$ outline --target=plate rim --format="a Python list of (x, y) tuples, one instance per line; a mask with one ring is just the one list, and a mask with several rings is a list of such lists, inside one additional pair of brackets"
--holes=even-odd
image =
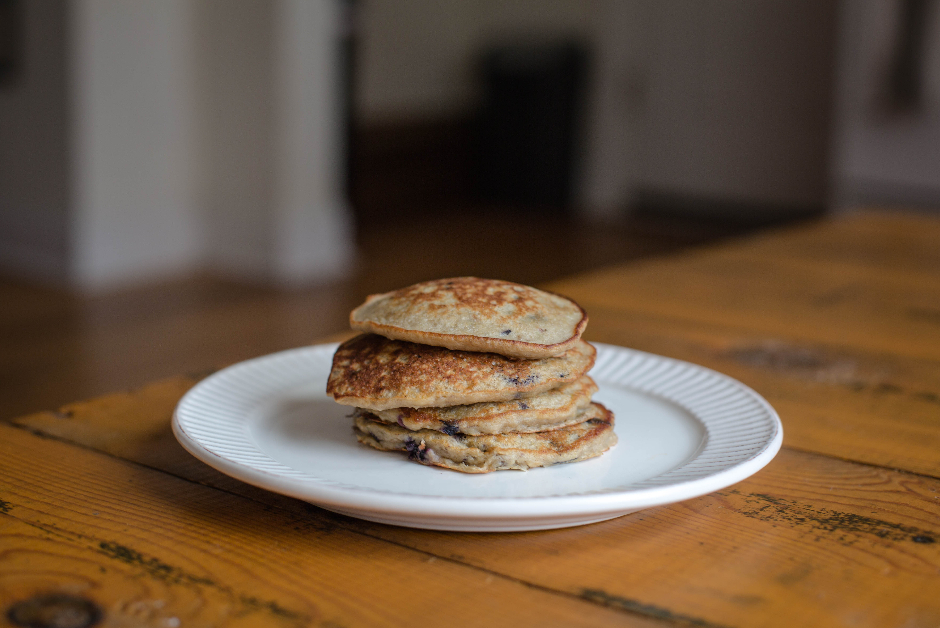
[[(171, 423), (174, 436), (189, 453), (206, 464), (234, 478), (270, 491), (301, 499), (330, 510), (335, 509), (354, 516), (353, 510), (412, 519), (429, 517), (441, 521), (450, 520), (469, 523), (500, 518), (518, 521), (556, 516), (568, 518), (579, 515), (589, 515), (594, 519), (607, 513), (611, 517), (658, 505), (665, 505), (704, 495), (736, 483), (756, 473), (773, 459), (782, 445), (783, 429), (777, 412), (761, 395), (740, 381), (707, 367), (670, 357), (606, 343), (592, 342), (598, 351), (598, 358), (609, 352), (621, 352), (695, 370), (723, 380), (745, 394), (758, 404), (773, 424), (773, 433), (751, 457), (705, 477), (644, 488), (613, 490), (608, 492), (520, 497), (495, 497), (424, 495), (386, 492), (366, 487), (338, 487), (306, 479), (297, 479), (254, 468), (230, 459), (209, 449), (196, 437), (186, 431), (181, 416), (193, 399), (204, 393), (209, 383), (231, 375), (235, 369), (257, 368), (261, 362), (314, 352), (335, 351), (336, 342), (303, 346), (252, 358), (223, 368), (196, 384), (184, 394), (175, 407)], [(660, 400), (679, 405), (704, 426), (700, 416), (681, 403), (657, 393), (638, 390)], [(692, 457), (668, 473), (686, 466), (706, 450), (709, 437), (706, 428), (706, 441)], [(426, 527), (416, 522), (399, 524)]]

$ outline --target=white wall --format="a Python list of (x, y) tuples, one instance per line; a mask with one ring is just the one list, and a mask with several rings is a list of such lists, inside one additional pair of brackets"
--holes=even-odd
[(592, 101), (589, 171), (583, 198), (596, 215), (606, 215), (629, 203), (634, 190), (646, 189), (693, 197), (798, 206), (823, 205), (827, 199), (831, 69), (835, 40), (835, 8), (833, 2), (775, 0), (753, 3), (707, 0), (687, 3), (607, 0), (598, 4), (597, 82)]
[(655, 37), (650, 87), (645, 111), (642, 186), (670, 189), (716, 198), (728, 198), (796, 206), (824, 204), (827, 197), (827, 169), (832, 70), (835, 46), (835, 3), (816, 0), (774, 0), (742, 4), (725, 0), (713, 0), (705, 2), (663, 3), (654, 28)]
[(212, 268), (235, 275), (263, 278), (268, 272), (272, 224), (274, 132), (273, 66), (274, 4), (267, 0), (200, 0), (195, 3), (196, 41), (196, 108), (199, 151), (197, 190), (205, 232), (206, 262)]
[(275, 22), (274, 79), (275, 104), (273, 137), (275, 142), (272, 253), (272, 276), (280, 282), (293, 283), (330, 279), (350, 272), (352, 257), (352, 221), (344, 190), (344, 128), (340, 101), (341, 73), (339, 63), (341, 16), (338, 4), (332, 1), (280, 0), (276, 7)]
[(837, 126), (833, 141), (835, 189), (834, 204), (841, 208), (865, 204), (888, 205), (912, 205), (940, 210), (940, 8), (934, 3), (928, 31), (924, 81), (925, 87), (923, 107), (920, 112), (891, 114), (884, 107), (883, 92), (899, 3), (882, 0), (859, 0), (844, 3), (842, 8), (838, 70)]
[(353, 251), (351, 214), (342, 191), (344, 135), (340, 98), (339, 41), (341, 24), (338, 3), (327, 0), (198, 0), (195, 5), (196, 39), (196, 108), (199, 150), (197, 194), (203, 213), (205, 260), (210, 268), (230, 275), (290, 283), (326, 280), (348, 273)]
[(657, 16), (657, 2), (629, 0), (619, 2), (604, 0), (595, 3), (593, 65), (586, 109), (587, 120), (584, 147), (585, 164), (581, 183), (580, 198), (586, 212), (595, 218), (609, 219), (618, 216), (631, 201), (645, 170), (641, 158), (647, 135), (644, 126), (653, 56), (654, 38), (650, 28)]
[(73, 280), (79, 286), (92, 289), (186, 271), (197, 265), (201, 255), (198, 212), (191, 174), (194, 163), (192, 99), (192, 43), (190, 3), (185, 0), (74, 0), (71, 6), (72, 42), (71, 87), (72, 166), (74, 200), (71, 217), (73, 232)]
[(13, 83), (0, 87), (0, 268), (28, 277), (53, 282), (63, 282), (67, 279), (69, 256), (69, 228), (68, 213), (69, 197), (66, 51), (68, 24), (65, 4), (54, 0), (35, 0), (22, 3), (24, 48), (20, 67)]
[(336, 0), (73, 0), (67, 3), (39, 0), (27, 3), (26, 62), (20, 83), (0, 92), (0, 265), (8, 270), (96, 290), (209, 267), (238, 277), (286, 282), (308, 282), (335, 278), (349, 270), (352, 251), (351, 218), (342, 191), (343, 131), (339, 95), (340, 13)]

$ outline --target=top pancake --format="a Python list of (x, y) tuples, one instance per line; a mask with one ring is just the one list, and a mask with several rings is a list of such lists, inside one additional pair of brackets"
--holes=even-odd
[(581, 307), (569, 299), (531, 287), (509, 282), (468, 277), (423, 282), (396, 291), (371, 296), (350, 314), (350, 324), (353, 329), (375, 333), (391, 338), (456, 350), (492, 352), (511, 357), (534, 359), (560, 355), (576, 344), (587, 324), (587, 315)]
[(593, 365), (596, 355), (595, 348), (581, 340), (561, 356), (532, 360), (516, 360), (492, 353), (458, 351), (390, 339), (373, 334), (364, 334), (342, 343), (335, 352), (326, 392), (341, 404), (376, 410), (404, 407), (438, 407), (517, 399), (541, 393), (581, 378)]

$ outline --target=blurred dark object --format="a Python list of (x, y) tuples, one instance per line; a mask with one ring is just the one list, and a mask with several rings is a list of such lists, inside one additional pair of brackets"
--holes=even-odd
[(582, 46), (571, 41), (550, 44), (510, 45), (493, 48), (483, 56), (482, 65), (484, 99), (480, 116), (475, 158), (476, 192), (481, 201), (490, 203), (523, 206), (536, 206), (561, 212), (572, 203), (574, 190), (575, 138), (588, 55)]
[(355, 188), (354, 176), (355, 155), (354, 115), (356, 95), (355, 88), (355, 71), (358, 49), (361, 36), (361, 5), (360, 0), (340, 0), (341, 21), (339, 62), (340, 84), (340, 105), (342, 112), (344, 152), (343, 185), (347, 197), (352, 198)]
[(23, 20), (22, 19), (22, 4), (20, 0), (0, 0), (0, 86), (8, 85), (14, 81), (18, 67), (21, 61)]
[(355, 115), (357, 69), (362, 38), (363, 0), (342, 0), (346, 28), (344, 32), (342, 74), (346, 130), (346, 158), (345, 187), (355, 219), (358, 240), (362, 243), (365, 235), (378, 229), (399, 227), (407, 223), (422, 223), (430, 217), (448, 216), (469, 204), (470, 182), (472, 117), (467, 113), (420, 117), (396, 117), (376, 122), (360, 122)]
[(915, 113), (920, 109), (923, 95), (924, 59), (928, 42), (927, 31), (933, 0), (902, 0), (899, 5), (899, 13), (897, 27), (887, 80), (887, 105), (890, 112), (901, 113)]
[(826, 210), (825, 204), (807, 205), (719, 197), (645, 188), (637, 190), (630, 214), (637, 219), (675, 220), (685, 224), (691, 229), (725, 228), (733, 233), (738, 229), (744, 230), (779, 226), (823, 217)]
[(353, 127), (350, 161), (350, 196), (360, 236), (365, 231), (386, 224), (399, 225), (408, 221), (419, 221), (428, 215), (447, 215), (468, 203), (470, 184), (471, 123), (465, 118), (442, 118), (438, 119), (406, 120)]

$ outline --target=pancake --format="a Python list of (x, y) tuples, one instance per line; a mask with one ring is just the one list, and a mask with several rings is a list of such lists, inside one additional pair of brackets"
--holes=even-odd
[(590, 404), (591, 397), (597, 390), (597, 386), (588, 375), (577, 380), (540, 394), (516, 400), (444, 407), (410, 408), (406, 407), (384, 410), (358, 410), (358, 415), (368, 414), (371, 418), (398, 425), (412, 431), (425, 429), (439, 431), (451, 435), (462, 434), (466, 435), (495, 434), (507, 432), (535, 432), (558, 428), (582, 422), (588, 418), (582, 413)]
[(373, 334), (363, 334), (340, 344), (334, 356), (331, 371), (327, 384), (327, 393), (341, 404), (376, 410), (404, 407), (440, 407), (526, 398), (581, 378), (593, 365), (597, 353), (592, 346), (581, 340), (561, 356), (534, 360), (514, 360), (498, 354), (460, 351), (390, 339)]
[(561, 355), (577, 343), (588, 321), (587, 315), (579, 305), (567, 298), (516, 283), (468, 277), (423, 282), (389, 293), (372, 295), (349, 315), (352, 329), (380, 334), (390, 338), (456, 350), (492, 352), (511, 357), (535, 359)]
[(618, 442), (613, 429), (614, 415), (601, 404), (592, 403), (589, 407), (590, 418), (581, 423), (555, 430), (522, 434), (453, 435), (431, 430), (410, 431), (398, 426), (360, 416), (355, 419), (354, 429), (359, 441), (374, 448), (387, 451), (405, 451), (412, 460), (423, 464), (437, 466), (468, 473), (483, 473), (497, 470), (526, 469), (584, 460), (601, 454)]

